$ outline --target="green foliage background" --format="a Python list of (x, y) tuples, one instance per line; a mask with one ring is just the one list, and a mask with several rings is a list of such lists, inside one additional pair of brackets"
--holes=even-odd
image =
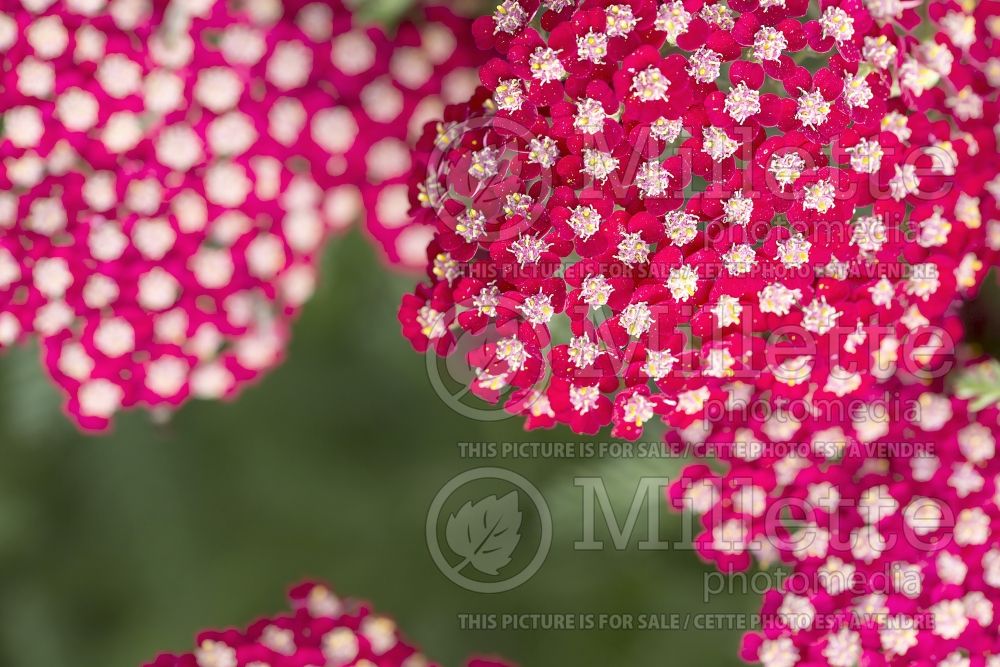
[[(331, 243), (319, 291), (297, 324), (287, 362), (233, 404), (193, 403), (162, 425), (141, 413), (124, 414), (110, 436), (97, 439), (78, 435), (60, 413), (58, 397), (42, 376), (35, 349), (11, 350), (0, 361), (0, 662), (17, 667), (137, 666), (161, 650), (188, 650), (198, 629), (246, 624), (258, 616), (282, 611), (285, 586), (304, 578), (325, 578), (342, 594), (367, 598), (382, 612), (396, 617), (408, 637), (446, 666), (478, 651), (501, 653), (523, 665), (737, 665), (738, 631), (531, 632), (462, 631), (458, 613), (752, 613), (758, 603), (753, 595), (718, 596), (703, 604), (703, 566), (690, 551), (639, 551), (635, 538), (626, 551), (578, 552), (571, 545), (581, 538), (581, 491), (572, 485), (575, 475), (603, 475), (622, 518), (641, 476), (672, 475), (677, 462), (658, 460), (527, 460), (499, 462), (521, 473), (542, 489), (554, 513), (555, 535), (550, 556), (535, 577), (515, 591), (491, 596), (466, 592), (437, 572), (424, 543), (424, 521), (433, 496), (455, 474), (484, 463), (461, 459), (457, 442), (525, 440), (517, 420), (480, 424), (453, 413), (429, 387), (423, 356), (414, 354), (398, 334), (395, 305), (412, 280), (382, 270), (367, 240), (357, 231)], [(975, 332), (996, 331), (997, 309), (981, 306), (969, 315)], [(663, 536), (679, 538), (680, 519), (663, 513)], [(527, 437), (556, 442), (576, 440), (569, 432), (557, 430)]]

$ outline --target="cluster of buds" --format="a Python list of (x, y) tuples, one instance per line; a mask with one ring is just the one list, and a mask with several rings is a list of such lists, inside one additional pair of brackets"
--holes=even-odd
[(138, 405), (170, 411), (191, 397), (227, 398), (281, 360), (292, 318), (314, 290), (317, 265), (328, 232), (358, 215), (357, 200), (369, 203), (369, 228), (380, 231), (391, 261), (422, 254), (421, 230), (404, 230), (405, 192), (397, 183), (408, 171), (407, 133), (442, 106), (440, 95), (467, 96), (472, 54), (458, 44), (470, 26), (444, 9), (427, 9), (422, 21), (402, 25), (392, 41), (379, 28), (362, 26), (337, 2), (186, 0), (158, 3), (141, 0), (25, 0), (11, 3), (0, 16), (0, 50), (4, 55), (4, 92), (0, 112), (0, 347), (37, 335), (47, 370), (66, 395), (69, 414), (85, 429), (104, 429), (118, 410)]
[[(584, 434), (613, 423), (615, 436), (637, 439), (654, 416), (677, 428), (703, 418), (709, 405), (725, 401), (734, 382), (772, 400), (857, 399), (897, 369), (924, 372), (961, 335), (954, 308), (975, 293), (1000, 245), (996, 196), (996, 93), (977, 69), (981, 51), (956, 53), (951, 71), (920, 91), (908, 86), (902, 54), (913, 45), (904, 21), (883, 23), (872, 9), (851, 1), (823, 2), (817, 15), (801, 0), (720, 3), (595, 0), (568, 2), (504, 0), (495, 13), (474, 23), (477, 41), (494, 56), (479, 72), (483, 87), (467, 105), (453, 108), (426, 133), (416, 153), (426, 169), (412, 183), (415, 217), (438, 228), (428, 252), (428, 280), (404, 298), (399, 315), (404, 334), (419, 352), (467, 355), (471, 392), (525, 418), (529, 429), (563, 423)], [(937, 37), (943, 50), (960, 51), (946, 31)], [(945, 93), (966, 79), (968, 92)]]
[[(374, 613), (366, 603), (338, 598), (326, 585), (307, 583), (290, 590), (291, 613), (259, 620), (244, 630), (205, 631), (199, 634), (196, 651), (182, 655), (163, 654), (144, 667), (303, 667), (307, 665), (374, 667), (434, 667), (432, 663), (401, 637), (395, 622), (387, 617)], [(487, 659), (471, 659), (466, 667), (507, 667), (504, 663)]]

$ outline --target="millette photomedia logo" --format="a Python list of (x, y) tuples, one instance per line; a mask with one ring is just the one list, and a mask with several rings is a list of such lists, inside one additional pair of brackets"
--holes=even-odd
[(481, 593), (499, 593), (513, 589), (530, 579), (542, 565), (551, 546), (552, 522), (548, 506), (539, 490), (523, 476), (504, 468), (484, 467), (463, 472), (447, 482), (432, 500), (427, 517), (426, 534), (428, 547), (435, 564), (448, 579), (465, 589)]

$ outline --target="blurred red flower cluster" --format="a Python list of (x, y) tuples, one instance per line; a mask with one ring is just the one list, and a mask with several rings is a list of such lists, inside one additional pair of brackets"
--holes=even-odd
[[(163, 654), (144, 667), (304, 667), (315, 666), (338, 667), (353, 665), (357, 667), (433, 667), (433, 663), (402, 638), (394, 621), (373, 611), (363, 602), (341, 599), (323, 584), (305, 583), (293, 588), (289, 594), (291, 609), (289, 613), (256, 621), (245, 630), (203, 631), (198, 637), (195, 652), (179, 655)], [(505, 663), (489, 659), (477, 658), (469, 661), (466, 667), (511, 667)]]
[(227, 398), (281, 360), (292, 317), (314, 291), (317, 267), (329, 231), (352, 223), (367, 205), (367, 225), (393, 263), (421, 255), (427, 239), (421, 229), (405, 228), (409, 163), (408, 137), (442, 109), (445, 101), (466, 98), (477, 56), (467, 47), (470, 24), (442, 7), (425, 8), (414, 22), (404, 22), (391, 37), (381, 28), (361, 22), (338, 2), (187, 0), (162, 1), (134, 0), (11, 0), (0, 15), (0, 50), (4, 55), (0, 145), (0, 345), (8, 346), (33, 335), (41, 341), (46, 369), (68, 398), (68, 412), (83, 429), (104, 429), (117, 410), (137, 406), (169, 411), (192, 397)]

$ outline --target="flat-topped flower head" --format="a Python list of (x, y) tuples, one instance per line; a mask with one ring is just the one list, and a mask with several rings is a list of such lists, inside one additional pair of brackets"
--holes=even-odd
[[(274, 664), (381, 665), (385, 667), (433, 667), (433, 663), (402, 636), (395, 621), (374, 611), (368, 603), (339, 597), (324, 584), (309, 582), (293, 587), (288, 595), (289, 611), (272, 617), (261, 618), (245, 629), (205, 630), (199, 633), (193, 651), (182, 654), (161, 654), (144, 667), (235, 667), (239, 665), (267, 665)], [(477, 658), (469, 660), (466, 667), (505, 667), (505, 663), (490, 659)]]
[[(0, 104), (4, 209), (16, 216), (2, 225), (4, 288), (25, 295), (1, 309), (5, 346), (36, 335), (43, 347), (45, 367), (66, 398), (67, 413), (85, 430), (103, 430), (120, 410), (141, 407), (165, 416), (192, 398), (228, 398), (281, 362), (292, 320), (315, 289), (319, 257), (329, 231), (350, 224), (370, 205), (369, 227), (394, 261), (425, 259), (419, 230), (405, 231), (410, 154), (405, 142), (419, 103), (432, 104), (445, 89), (442, 77), (478, 63), (478, 56), (458, 47), (455, 31), (471, 26), (443, 10), (427, 9), (422, 20), (401, 23), (398, 50), (377, 26), (366, 26), (338, 3), (264, 3), (247, 12), (223, 0), (194, 3), (177, 0), (154, 7), (132, 2), (15, 2), (0, 30), (15, 94)], [(435, 308), (419, 308), (420, 332), (439, 341), (447, 329)], [(450, 84), (463, 96), (461, 80)]]
[[(900, 369), (920, 375), (957, 331), (956, 307), (977, 290), (1000, 245), (993, 180), (995, 94), (985, 83), (997, 54), (969, 39), (968, 23), (953, 16), (935, 39), (922, 41), (908, 31), (917, 12), (903, 2), (900, 18), (877, 18), (861, 3), (833, 1), (812, 12), (783, 0), (756, 3), (610, 2), (522, 7), (532, 16), (512, 33), (496, 32), (493, 16), (477, 20), (476, 41), (490, 56), (480, 71), (481, 90), (427, 129), (413, 160), (416, 203), (437, 194), (434, 204), (414, 211), (414, 219), (434, 226), (426, 281), (404, 300), (399, 317), (415, 349), (445, 355), (481, 338), (486, 351), (494, 337), (532, 334), (538, 349), (520, 372), (486, 367), (479, 379), (500, 389), (476, 394), (544, 429), (560, 423), (590, 434), (606, 426), (625, 437), (638, 437), (659, 418), (673, 431), (691, 428), (718, 404), (765, 395), (778, 402), (814, 396), (848, 404)], [(428, 341), (414, 322), (422, 304), (446, 314), (447, 335)], [(543, 293), (553, 313), (544, 325), (518, 308)], [(450, 283), (434, 272), (433, 257), (444, 251), (462, 266)], [(488, 284), (502, 297), (494, 315), (484, 316), (474, 301)], [(800, 460), (772, 461), (775, 475), (793, 477)], [(511, 218), (505, 198), (514, 192), (531, 199)], [(462, 215), (471, 207), (483, 213), (483, 234)], [(933, 12), (935, 21), (965, 8), (949, 5)], [(773, 435), (792, 427), (776, 418), (766, 426)], [(520, 98), (508, 100), (513, 80), (521, 81)], [(593, 343), (601, 353), (582, 369), (575, 361), (590, 360)]]
[[(839, 406), (808, 398), (809, 417), (795, 419), (763, 398), (749, 410), (734, 407), (732, 424), (713, 423), (708, 432), (682, 434), (682, 438), (705, 439), (700, 456), (717, 457), (728, 465), (718, 475), (699, 463), (689, 466), (667, 496), (674, 507), (692, 510), (704, 516), (706, 533), (695, 539), (700, 552), (724, 569), (744, 569), (755, 556), (765, 566), (777, 558), (791, 564), (799, 574), (809, 574), (807, 591), (799, 587), (793, 594), (807, 597), (817, 608), (830, 609), (830, 604), (884, 606), (886, 594), (897, 594), (927, 610), (941, 603), (941, 589), (928, 584), (921, 567), (940, 568), (952, 585), (962, 586), (967, 573), (961, 572), (963, 547), (985, 545), (992, 539), (983, 519), (985, 508), (996, 506), (993, 491), (975, 480), (993, 479), (998, 471), (985, 458), (996, 441), (996, 407), (976, 410), (966, 401), (894, 379), (877, 388), (845, 418)], [(769, 637), (792, 636), (803, 627), (785, 626), (807, 606), (788, 593), (781, 598), (765, 598), (763, 618)], [(793, 536), (770, 518), (794, 506), (803, 511), (805, 529)], [(706, 486), (724, 490), (701, 503), (690, 503), (691, 491)], [(966, 449), (936, 450), (931, 443), (942, 439), (968, 443)], [(740, 535), (742, 548), (720, 548), (719, 534)], [(840, 367), (831, 377), (846, 384), (854, 375)], [(740, 491), (751, 484), (760, 489), (749, 499)], [(765, 647), (753, 644), (762, 654), (744, 656), (764, 661)], [(963, 593), (951, 588), (943, 599), (959, 598)], [(802, 367), (792, 358), (788, 370)], [(910, 448), (910, 455), (899, 455), (902, 447)], [(990, 621), (978, 631), (990, 633)], [(869, 645), (877, 651), (879, 637)], [(752, 540), (757, 546), (752, 550), (745, 545)], [(936, 608), (945, 615), (947, 604)]]
[[(985, 480), (994, 480), (1000, 471), (988, 455), (997, 437), (996, 406), (985, 408), (920, 385), (895, 382), (879, 391), (885, 406), (902, 408), (897, 419), (862, 410), (851, 422), (833, 427), (840, 419), (829, 413), (797, 426), (832, 445), (839, 440), (860, 452), (816, 468), (819, 458), (807, 459), (793, 476), (765, 489), (762, 511), (780, 513), (782, 505), (806, 500), (807, 529), (794, 539), (725, 508), (722, 496), (695, 511), (712, 517), (710, 526), (739, 521), (728, 530), (754, 535), (759, 543), (771, 542), (778, 557), (792, 568), (788, 583), (765, 593), (760, 620), (765, 630), (744, 637), (743, 658), (766, 665), (777, 659), (795, 662), (808, 651), (821, 647), (819, 664), (840, 666), (884, 658), (889, 651), (893, 664), (907, 664), (918, 658), (934, 665), (969, 664), (969, 656), (978, 656), (988, 666), (998, 658), (995, 609), (1000, 599), (1000, 540), (995, 530), (997, 499)], [(701, 469), (690, 469), (687, 485), (711, 483), (723, 490), (740, 479), (760, 479), (766, 463), (731, 457), (735, 469), (723, 479), (706, 478)], [(720, 550), (705, 550), (721, 563), (745, 565)], [(671, 499), (682, 500), (682, 487), (671, 491)], [(905, 455), (898, 448), (924, 442)], [(957, 445), (942, 449), (933, 445), (942, 441)], [(708, 546), (709, 535), (697, 539)]]

